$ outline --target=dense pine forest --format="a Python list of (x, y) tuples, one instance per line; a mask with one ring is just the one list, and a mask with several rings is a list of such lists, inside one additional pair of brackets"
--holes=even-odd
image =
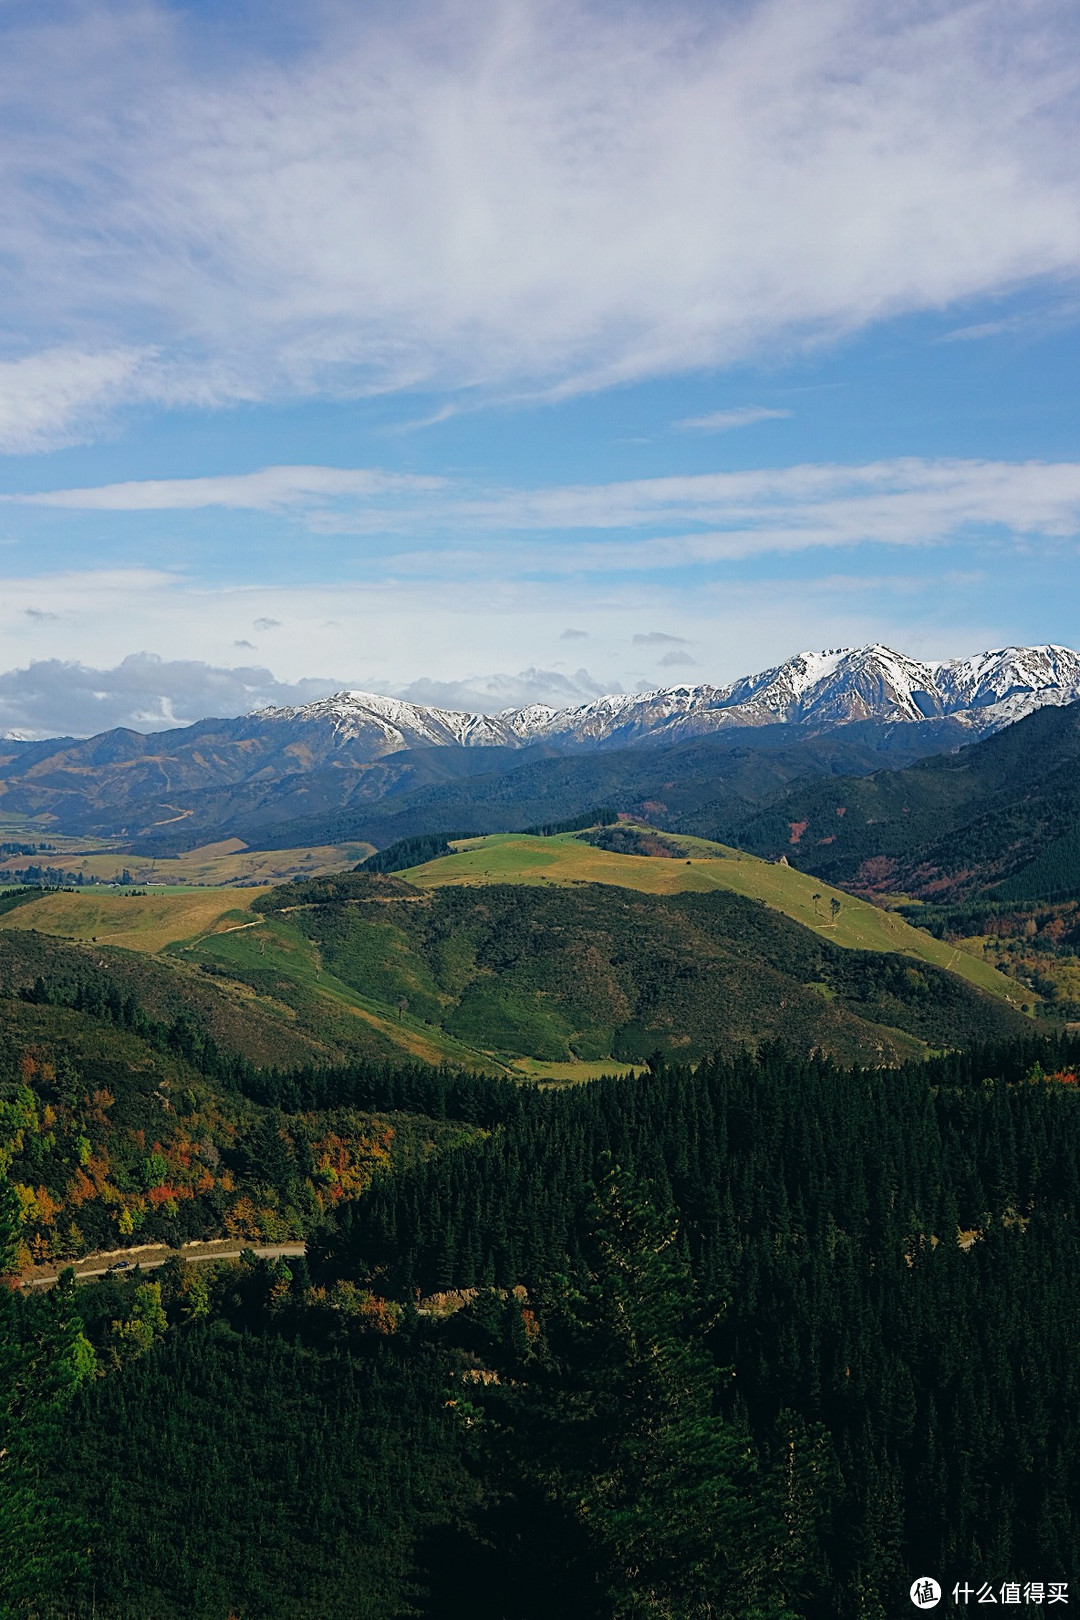
[[(916, 1573), (953, 1581), (1068, 1580), (1078, 1567), (1080, 1119), (1080, 1042), (1026, 1038), (888, 1069), (844, 1068), (776, 1046), (688, 1068), (656, 1056), (646, 1073), (560, 1089), (416, 1066), (270, 1072), (239, 1064), (214, 1078), (235, 1111), (257, 1110), (263, 1181), (285, 1187), (311, 1176), (304, 1143), (322, 1110), (347, 1108), (412, 1127), (413, 1152), (375, 1160), (350, 1196), (327, 1201), (304, 1257), (189, 1264), (0, 1294), (1, 1612), (29, 1618), (187, 1616), (210, 1620), (321, 1616), (717, 1616), (820, 1620), (898, 1614)], [(2, 1203), (5, 1267), (11, 1270), (22, 1227), (9, 1179)], [(11, 1103), (4, 1117), (9, 1165), (26, 1144)]]

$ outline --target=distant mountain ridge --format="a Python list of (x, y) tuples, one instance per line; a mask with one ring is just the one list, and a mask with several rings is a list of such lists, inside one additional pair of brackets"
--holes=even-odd
[(60, 831), (137, 839), (145, 847), (189, 847), (228, 836), (262, 847), (361, 838), (378, 844), (432, 830), (504, 831), (579, 813), (601, 803), (663, 817), (692, 783), (694, 804), (714, 803), (719, 820), (761, 804), (799, 775), (866, 773), (965, 746), (1039, 710), (1080, 701), (1080, 655), (1064, 647), (1004, 648), (967, 659), (925, 664), (876, 645), (803, 654), (725, 687), (689, 685), (604, 697), (563, 710), (536, 704), (488, 716), (421, 705), (382, 695), (346, 691), (299, 707), (262, 709), (237, 718), (213, 719), (149, 735), (121, 728), (83, 739), (0, 741), (0, 801), (6, 814), (39, 818)]
[(612, 694), (564, 710), (536, 704), (491, 715), (432, 707), (350, 689), (302, 706), (256, 710), (250, 718), (272, 725), (327, 727), (343, 742), (369, 747), (371, 757), (422, 746), (518, 747), (541, 743), (574, 748), (625, 746), (638, 742), (667, 743), (725, 728), (786, 724), (825, 728), (868, 719), (897, 723), (953, 718), (981, 737), (1049, 704), (1066, 704), (1080, 699), (1080, 654), (1061, 646), (1008, 647), (961, 659), (923, 663), (876, 643), (865, 647), (800, 653), (778, 666), (723, 686), (682, 684), (641, 693)]

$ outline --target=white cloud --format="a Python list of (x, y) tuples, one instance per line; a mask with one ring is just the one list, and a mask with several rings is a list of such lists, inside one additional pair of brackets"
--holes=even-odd
[(118, 726), (147, 732), (187, 724), (207, 716), (230, 716), (261, 705), (305, 702), (335, 689), (334, 683), (315, 680), (281, 684), (266, 668), (219, 668), (194, 660), (163, 660), (149, 653), (131, 654), (111, 669), (92, 668), (78, 662), (53, 658), (31, 662), (29, 666), (0, 673), (0, 733), (29, 738), (92, 734)]
[(34, 452), (77, 440), (98, 424), (109, 407), (138, 394), (140, 371), (148, 356), (133, 347), (93, 353), (57, 346), (14, 359), (0, 360), (0, 451), (12, 453)]
[(444, 480), (438, 477), (396, 474), (375, 469), (349, 469), (315, 466), (274, 466), (243, 474), (162, 480), (141, 480), (87, 488), (60, 490), (0, 499), (15, 500), (22, 504), (68, 509), (108, 511), (179, 511), (217, 507), (246, 510), (269, 511), (302, 508), (311, 510), (328, 501), (435, 491), (443, 487)]
[(1077, 13), (1065, 0), (929, 0), (903, 9), (866, 0), (752, 0), (733, 6), (601, 4), (598, 0), (404, 0), (394, 7), (312, 7), (293, 48), (274, 52), (271, 28), (240, 37), (205, 11), (91, 0), (78, 7), (10, 8), (0, 23), (0, 255), (6, 267), (7, 371), (0, 375), (0, 444), (25, 449), (68, 440), (117, 400), (191, 405), (408, 386), (564, 392), (740, 360), (774, 344), (816, 343), (901, 311), (935, 309), (1032, 280), (1074, 276), (1080, 255)]
[[(951, 459), (901, 458), (856, 466), (817, 464), (747, 472), (675, 477), (512, 493), (488, 502), (466, 499), (457, 506), (458, 521), (527, 533), (546, 530), (610, 531), (612, 539), (546, 543), (540, 551), (523, 544), (519, 556), (505, 542), (487, 565), (523, 571), (526, 565), (546, 573), (627, 568), (652, 571), (813, 549), (871, 545), (922, 546), (949, 544), (968, 537), (982, 545), (995, 536), (1001, 544), (1065, 541), (1080, 533), (1080, 463), (1015, 463)], [(632, 531), (662, 528), (665, 532), (635, 539)], [(409, 560), (399, 556), (395, 566), (404, 568)]]
[(789, 409), (772, 408), (754, 405), (723, 410), (719, 410), (699, 416), (682, 419), (674, 424), (675, 428), (684, 431), (698, 431), (712, 433), (722, 433), (768, 420), (790, 418), (793, 414)]
[(499, 674), (472, 676), (450, 681), (427, 678), (413, 681), (403, 687), (380, 683), (377, 688), (418, 703), (474, 712), (491, 713), (535, 703), (558, 707), (569, 707), (623, 688), (619, 682), (603, 684), (594, 680), (587, 670), (579, 669), (572, 677), (555, 670), (530, 668), (515, 675)]
[(1028, 299), (1021, 309), (998, 318), (957, 327), (940, 335), (935, 341), (941, 344), (976, 342), (989, 338), (1019, 334), (1032, 338), (1044, 338), (1047, 334), (1074, 326), (1080, 313), (1080, 304), (1073, 290), (1047, 299)]
[[(291, 515), (319, 533), (406, 536), (389, 548), (371, 547), (363, 565), (369, 576), (504, 578), (544, 577), (623, 570), (659, 571), (818, 548), (943, 545), (963, 541), (1056, 545), (1080, 534), (1080, 462), (1023, 462), (911, 457), (855, 465), (823, 464), (531, 489), (478, 489), (471, 485), (330, 468), (269, 468), (255, 474), (5, 496), (2, 501), (77, 510), (187, 510), (212, 500)], [(550, 536), (540, 548), (534, 540), (540, 532)], [(329, 490), (338, 498), (332, 508), (324, 499)]]

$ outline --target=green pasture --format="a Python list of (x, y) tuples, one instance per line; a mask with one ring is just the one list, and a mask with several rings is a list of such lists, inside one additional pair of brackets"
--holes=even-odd
[(186, 961), (213, 966), (226, 973), (232, 970), (260, 994), (286, 1001), (312, 1030), (332, 1039), (359, 1018), (398, 1051), (431, 1063), (448, 1063), (462, 1067), (507, 1072), (511, 1064), (499, 1054), (460, 1041), (436, 1025), (374, 997), (364, 995), (324, 967), (318, 945), (294, 925), (280, 918), (257, 917), (247, 928), (215, 933), (171, 949)]
[(645, 1071), (646, 1065), (623, 1062), (609, 1058), (601, 1062), (588, 1061), (553, 1062), (521, 1057), (511, 1060), (512, 1069), (523, 1078), (560, 1084), (573, 1084), (610, 1076), (639, 1075)]
[[(639, 990), (647, 984), (658, 944), (642, 944), (635, 914), (594, 915), (597, 887), (665, 898), (723, 890), (787, 916), (824, 940), (852, 950), (905, 955), (943, 968), (1014, 1005), (1020, 992), (992, 963), (913, 928), (898, 914), (881, 910), (785, 865), (776, 865), (709, 841), (664, 835), (677, 856), (629, 855), (599, 848), (569, 834), (548, 838), (506, 835), (462, 841), (455, 853), (402, 874), (415, 889), (385, 903), (288, 905), (292, 890), (279, 889), (285, 909), (267, 912), (251, 909), (268, 888), (155, 888), (140, 894), (98, 887), (41, 893), (0, 912), (0, 929), (34, 931), (72, 942), (113, 947), (204, 971), (240, 1009), (244, 998), (328, 1055), (358, 1053), (381, 1061), (405, 1054), (421, 1060), (571, 1083), (621, 1068), (612, 1056), (619, 1029), (626, 1056), (640, 1058), (644, 1051), (622, 1004), (621, 970), (589, 952), (588, 928), (625, 930)], [(508, 897), (494, 923), (478, 888), (521, 885), (552, 894), (533, 923), (544, 928), (545, 951), (522, 948), (520, 907)], [(659, 920), (672, 961), (694, 953), (692, 921)], [(705, 931), (695, 970), (715, 974), (732, 941), (715, 939)], [(584, 927), (579, 957), (565, 955), (566, 931)], [(741, 979), (724, 993), (749, 1007), (754, 1001)], [(497, 971), (480, 957), (495, 926)], [(676, 991), (670, 987), (643, 991), (659, 1009)], [(794, 948), (770, 935), (760, 949), (784, 952)], [(882, 1049), (911, 1040), (893, 1030)], [(443, 895), (433, 921), (434, 890), (469, 891)], [(556, 897), (579, 890), (580, 904)]]
[(362, 1020), (376, 1035), (387, 1056), (403, 1052), (431, 1063), (447, 1062), (467, 1067), (504, 1070), (508, 1064), (500, 1057), (458, 1040), (416, 1017), (361, 994), (321, 967), (317, 946), (294, 927), (250, 911), (251, 901), (266, 889), (213, 890), (202, 888), (154, 889), (145, 895), (95, 888), (62, 892), (45, 891), (0, 916), (0, 929), (32, 929), (70, 942), (118, 947), (144, 955), (173, 956), (189, 964), (233, 968), (255, 981), (256, 992), (289, 1006), (310, 1034), (332, 1040), (337, 1032), (347, 1048), (354, 1041), (356, 1020)]

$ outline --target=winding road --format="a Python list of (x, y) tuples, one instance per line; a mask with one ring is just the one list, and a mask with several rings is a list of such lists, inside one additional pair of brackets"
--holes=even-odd
[(190, 1244), (179, 1250), (160, 1245), (131, 1248), (84, 1256), (73, 1262), (54, 1264), (48, 1268), (35, 1268), (21, 1279), (21, 1287), (50, 1287), (56, 1283), (61, 1272), (71, 1266), (79, 1282), (108, 1274), (114, 1266), (121, 1266), (124, 1274), (138, 1266), (144, 1271), (156, 1268), (175, 1256), (191, 1263), (205, 1263), (217, 1260), (238, 1258), (242, 1252), (251, 1250), (260, 1258), (298, 1257), (306, 1253), (305, 1243), (296, 1241), (269, 1245), (246, 1241), (216, 1240), (211, 1242)]

